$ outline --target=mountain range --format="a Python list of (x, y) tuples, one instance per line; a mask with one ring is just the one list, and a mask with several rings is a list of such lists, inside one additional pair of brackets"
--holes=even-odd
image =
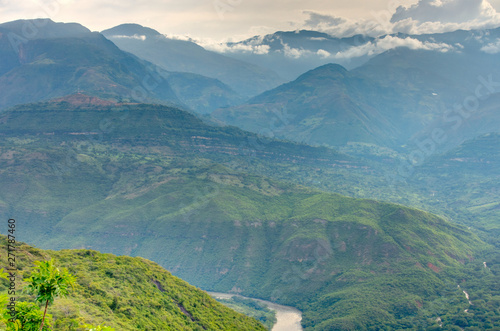
[[(320, 66), (330, 63), (340, 64), (350, 70), (361, 66), (373, 58), (388, 51), (396, 49), (400, 47), (415, 50), (428, 50), (449, 53), (454, 52), (458, 53), (493, 54), (498, 53), (497, 40), (499, 38), (500, 28), (465, 31), (459, 30), (451, 32), (419, 35), (412, 35), (400, 33), (384, 35), (373, 37), (359, 34), (348, 37), (337, 37), (322, 32), (306, 30), (286, 31), (280, 31), (263, 36), (259, 35), (242, 41), (224, 43), (214, 48), (224, 51), (236, 58), (267, 68), (271, 68), (288, 81), (293, 80), (303, 73)], [(473, 67), (482, 65), (480, 61), (467, 63)], [(470, 69), (466, 66), (461, 69), (466, 71)]]
[[(261, 325), (207, 301), (206, 296), (179, 281), (188, 291), (166, 299), (157, 283), (143, 277), (127, 278), (130, 269), (109, 267), (128, 263), (161, 274), (162, 282), (178, 282), (159, 267), (145, 260), (102, 255), (95, 251), (148, 258), (187, 281), (206, 290), (236, 293), (294, 306), (302, 311), (305, 330), (498, 329), (499, 276), (498, 167), (500, 74), (495, 46), (499, 29), (416, 36), (398, 34), (371, 38), (359, 36), (342, 39), (312, 31), (282, 32), (225, 46), (230, 47), (260, 47), (260, 54), (215, 53), (188, 41), (174, 40), (143, 26), (124, 24), (97, 34), (78, 24), (62, 24), (44, 20), (0, 23), (0, 186), (0, 216), (18, 219), (19, 239), (45, 249), (81, 249), (77, 251), (43, 252), (24, 246), (29, 253), (44, 258), (54, 255), (75, 272), (84, 272), (68, 262), (76, 259), (87, 267), (97, 256), (101, 262), (93, 272), (96, 308), (86, 300), (83, 304), (97, 316), (109, 313), (115, 323), (148, 323), (144, 317), (157, 311), (133, 309), (146, 303), (133, 300), (128, 287), (112, 298), (101, 294), (125, 279), (142, 284), (140, 298), (146, 293), (166, 302), (168, 316), (187, 329), (218, 329), (210, 323), (231, 323), (214, 315), (223, 315), (258, 329)], [(350, 66), (315, 61), (332, 62), (339, 51), (352, 53)], [(75, 313), (80, 303), (68, 303)]]
[[(489, 132), (497, 132), (499, 125), (496, 101), (500, 92), (500, 73), (497, 69), (498, 55), (479, 51), (476, 39), (474, 43), (465, 44), (467, 48), (446, 52), (406, 48), (402, 47), (387, 51), (371, 59), (363, 65), (349, 71), (339, 65), (329, 64), (311, 70), (292, 81), (253, 98), (242, 105), (219, 109), (211, 113), (213, 117), (223, 123), (238, 126), (246, 130), (257, 132), (275, 118), (276, 109), (287, 114), (286, 121), (281, 121), (279, 128), (272, 132), (277, 137), (319, 145), (342, 147), (350, 143), (370, 143), (409, 154), (437, 130), (448, 139), (437, 144), (440, 152), (455, 147), (464, 141)], [(467, 32), (467, 38), (474, 34)]]
[(231, 88), (217, 80), (190, 73), (168, 72), (121, 50), (99, 33), (91, 32), (79, 24), (58, 24), (48, 20), (29, 38), (22, 37), (26, 26), (35, 25), (29, 21), (22, 20), (9, 23), (0, 24), (0, 52), (6, 59), (0, 67), (0, 88), (3, 92), (0, 98), (0, 108), (6, 108), (18, 104), (51, 99), (79, 92), (83, 92), (111, 100), (132, 102), (145, 101), (179, 105), (200, 112), (205, 112), (217, 107), (231, 105), (242, 100)]
[(152, 29), (135, 24), (124, 24), (101, 32), (106, 38), (112, 41), (121, 49), (153, 63), (168, 71), (193, 73), (217, 79), (229, 86), (240, 95), (247, 98), (254, 96), (278, 85), (284, 81), (271, 69), (267, 69), (214, 52), (205, 49), (192, 41), (169, 38)]

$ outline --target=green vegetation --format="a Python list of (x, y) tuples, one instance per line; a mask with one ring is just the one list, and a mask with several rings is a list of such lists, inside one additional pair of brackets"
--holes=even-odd
[[(16, 251), (17, 272), (20, 277), (29, 277), (36, 280), (40, 271), (32, 267), (34, 261), (50, 261), (38, 263), (44, 269), (55, 261), (57, 265), (67, 269), (76, 279), (74, 290), (65, 298), (57, 298), (51, 307), (52, 319), (47, 315), (53, 330), (107, 330), (111, 327), (121, 330), (266, 330), (257, 320), (237, 313), (218, 303), (207, 294), (177, 278), (153, 262), (141, 258), (121, 257), (89, 250), (45, 251), (20, 243)], [(43, 314), (35, 305), (21, 302), (32, 302), (36, 297), (24, 294), (20, 295), (16, 293), (19, 311), (33, 314), (41, 320)], [(5, 247), (7, 241), (5, 236), (0, 236), (0, 246)], [(9, 286), (3, 281), (0, 285), (0, 292), (6, 290)], [(0, 266), (6, 264), (6, 258), (2, 254)]]
[[(16, 320), (19, 324), (19, 329), (24, 331), (37, 331), (41, 330), (48, 331), (52, 330), (51, 322), (52, 318), (51, 314), (46, 314), (46, 310), (43, 314), (39, 307), (34, 303), (23, 302), (19, 302), (16, 306)], [(12, 329), (15, 330), (15, 328)]]
[[(8, 323), (7, 296), (0, 296), (2, 327), (13, 329), (106, 330), (105, 322), (117, 329), (221, 329), (262, 328), (260, 324), (221, 307), (146, 260), (100, 254), (90, 249), (149, 258), (204, 289), (247, 294), (296, 306), (304, 312), (303, 323), (307, 330), (382, 330), (405, 329), (482, 330), (499, 328), (499, 189), (499, 134), (476, 135), (498, 130), (498, 96), (484, 95), (464, 127), (447, 131), (445, 142), (421, 152), (426, 161), (407, 177), (396, 170), (412, 149), (408, 141), (420, 142), (430, 134), (422, 128), (451, 127), (441, 110), (476, 87), (478, 71), (491, 70), (498, 59), (485, 53), (478, 62), (466, 46), (462, 52), (430, 52), (423, 56), (419, 51), (400, 49), (382, 54), (357, 70), (349, 71), (332, 63), (308, 72), (296, 80), (254, 98), (247, 105), (217, 110), (213, 117), (265, 135), (288, 138), (317, 145), (341, 146), (344, 153), (266, 138), (230, 127), (209, 126), (192, 115), (169, 107), (130, 104), (134, 90), (152, 77), (155, 88), (146, 92), (149, 101), (188, 105), (202, 114), (242, 100), (221, 82), (198, 75), (152, 71), (145, 62), (121, 51), (105, 38), (78, 25), (59, 25), (47, 20), (35, 38), (26, 42), (18, 55), (8, 41), (11, 32), (22, 33), (23, 22), (0, 24), (0, 108), (31, 101), (64, 96), (81, 90), (106, 100), (77, 94), (48, 103), (25, 105), (0, 114), (0, 186), (0, 218), (17, 217), (21, 239), (49, 248), (83, 248), (77, 251), (43, 252), (25, 245), (21, 246), (19, 277), (28, 277), (34, 297), (23, 294), (16, 323)], [(78, 276), (74, 296), (54, 299), (67, 291), (58, 287), (52, 258)], [(377, 198), (423, 209), (327, 194), (298, 184), (360, 198)], [(475, 138), (444, 154), (435, 154), (471, 137)], [(248, 302), (239, 302), (246, 312), (262, 310)], [(425, 209), (445, 216), (446, 220), (421, 210)], [(35, 269), (28, 261), (44, 260)], [(265, 309), (259, 319), (271, 321)], [(53, 312), (45, 323), (48, 304)], [(43, 314), (33, 300), (45, 305)], [(138, 26), (118, 27), (131, 32)], [(254, 79), (261, 74), (249, 72)]]
[[(192, 284), (207, 290), (238, 293), (294, 306), (302, 310), (305, 329), (406, 328), (413, 323), (441, 319), (451, 327), (453, 318), (467, 308), (468, 302), (457, 287), (470, 264), (482, 263), (483, 252), (491, 248), (467, 229), (425, 212), (398, 205), (331, 194), (240, 171), (252, 169), (259, 173), (300, 182), (321, 179), (319, 186), (333, 190), (358, 189), (366, 194), (377, 191), (375, 183), (385, 182), (385, 178), (349, 157), (330, 150), (258, 137), (233, 128), (210, 127), (186, 112), (166, 107), (146, 105), (109, 107), (75, 107), (65, 102), (22, 106), (3, 114), (5, 120), (0, 129), (5, 138), (0, 144), (0, 184), (10, 190), (0, 192), (0, 216), (16, 215), (21, 239), (50, 249), (83, 248), (149, 258)], [(145, 303), (138, 303), (129, 311), (134, 320), (145, 321)], [(493, 292), (483, 306), (486, 314), (497, 315)], [(113, 305), (114, 296), (99, 300), (98, 308)], [(101, 314), (89, 308), (89, 315), (98, 318), (85, 323), (99, 324)], [(381, 151), (376, 160), (384, 159), (390, 151)], [(111, 287), (101, 286), (102, 292), (113, 293)], [(387, 190), (379, 194), (394, 196), (395, 192)], [(117, 272), (118, 279), (129, 279), (123, 273)], [(67, 266), (59, 259), (73, 274), (76, 266)], [(117, 320), (112, 326), (121, 329)]]

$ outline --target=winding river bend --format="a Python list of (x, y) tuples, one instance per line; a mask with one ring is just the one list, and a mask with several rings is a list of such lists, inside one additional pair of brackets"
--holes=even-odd
[(276, 316), (277, 322), (273, 327), (271, 331), (302, 331), (303, 329), (300, 323), (302, 319), (302, 313), (295, 308), (281, 305), (267, 301), (263, 300), (245, 297), (236, 294), (232, 294), (213, 292), (206, 292), (213, 297), (223, 299), (229, 299), (234, 296), (242, 298), (254, 300), (264, 304), (270, 309), (276, 311)]

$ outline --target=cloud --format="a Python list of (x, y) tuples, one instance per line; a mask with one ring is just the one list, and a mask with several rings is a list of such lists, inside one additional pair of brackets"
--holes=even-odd
[(393, 23), (393, 31), (403, 32), (410, 34), (438, 33), (454, 31), (459, 29), (466, 30), (494, 28), (500, 26), (500, 15), (487, 0), (419, 0), (418, 4), (408, 7), (398, 7), (391, 18), (391, 23)]
[(322, 49), (320, 49), (315, 53), (319, 56), (324, 59), (330, 58), (332, 55), (331, 53)]
[(499, 16), (487, 0), (420, 0), (417, 4), (407, 7), (400, 6), (396, 10), (391, 19), (393, 23), (407, 19), (411, 19), (415, 21), (422, 22), (459, 23), (473, 21), (479, 19), (485, 21)]
[(481, 48), (481, 51), (485, 52), (489, 54), (495, 54), (500, 53), (500, 39), (497, 39), (496, 42), (487, 44)]
[[(293, 48), (288, 44), (280, 40), (282, 47), (278, 52), (282, 52), (287, 58), (297, 59), (311, 57), (319, 57), (323, 59), (336, 60), (347, 60), (367, 56), (374, 56), (382, 53), (386, 51), (402, 47), (414, 50), (421, 50), (442, 52), (459, 51), (464, 47), (458, 44), (453, 46), (445, 43), (439, 43), (427, 41), (421, 41), (417, 39), (409, 37), (402, 38), (395, 36), (388, 35), (360, 45), (353, 46), (345, 50), (334, 53), (321, 49), (316, 51), (300, 48)], [(244, 53), (267, 54), (270, 52), (270, 46), (260, 44), (264, 37), (257, 37), (245, 44), (240, 43), (230, 44), (222, 43), (208, 44), (202, 45), (206, 48), (221, 53)]]
[(379, 36), (388, 33), (388, 31), (385, 26), (380, 24), (377, 20), (365, 19), (354, 20), (341, 18), (309, 11), (305, 11), (302, 13), (308, 16), (308, 17), (300, 28), (310, 30), (323, 32), (339, 38), (344, 37), (349, 37), (357, 34), (361, 34), (369, 36)]
[(301, 49), (295, 48), (290, 47), (288, 44), (284, 43), (282, 43), (283, 47), (283, 52), (286, 57), (297, 59), (303, 57), (303, 56), (312, 54), (312, 52), (308, 50)]
[(125, 35), (114, 35), (110, 37), (113, 38), (130, 39), (135, 39), (144, 41), (145, 40), (148, 38), (144, 35), (140, 35), (134, 34), (133, 36)]
[(338, 60), (347, 59), (365, 56), (373, 56), (395, 48), (403, 47), (414, 50), (420, 50), (444, 52), (454, 51), (456, 48), (451, 45), (444, 43), (423, 42), (419, 40), (409, 37), (403, 38), (392, 36), (386, 36), (382, 38), (378, 38), (375, 40), (359, 46), (354, 46), (344, 51), (329, 55), (329, 58)]
[(198, 44), (208, 50), (209, 50), (221, 53), (252, 53), (261, 55), (268, 54), (270, 50), (270, 46), (268, 45), (257, 44), (257, 45), (250, 44), (234, 43), (225, 43), (215, 42), (212, 40), (206, 39), (204, 40), (197, 40)]
[(500, 15), (487, 0), (419, 0), (416, 4), (406, 7), (400, 6), (393, 10), (385, 10), (371, 13), (371, 18), (352, 20), (317, 13), (310, 11), (303, 11), (308, 17), (301, 26), (306, 29), (321, 31), (337, 37), (347, 37), (359, 34), (375, 37), (387, 34), (400, 32), (410, 34), (420, 34), (449, 32), (461, 29), (465, 30), (494, 28), (500, 26)]
[(346, 19), (341, 18), (322, 14), (310, 11), (302, 12), (310, 17), (305, 21), (305, 25), (313, 29), (317, 30), (321, 30), (327, 27), (337, 26), (346, 22)]

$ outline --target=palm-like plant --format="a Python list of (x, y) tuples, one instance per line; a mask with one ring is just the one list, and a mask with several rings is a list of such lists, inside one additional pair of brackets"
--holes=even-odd
[(45, 307), (41, 325), (39, 330), (42, 330), (46, 315), (48, 305), (52, 303), (56, 297), (65, 297), (69, 291), (69, 287), (73, 287), (75, 282), (75, 277), (68, 272), (65, 268), (60, 270), (59, 268), (55, 267), (53, 259), (46, 261), (34, 261), (36, 267), (29, 278), (24, 281), (28, 283), (27, 290), (28, 292), (36, 295), (35, 301), (42, 303), (45, 303)]

